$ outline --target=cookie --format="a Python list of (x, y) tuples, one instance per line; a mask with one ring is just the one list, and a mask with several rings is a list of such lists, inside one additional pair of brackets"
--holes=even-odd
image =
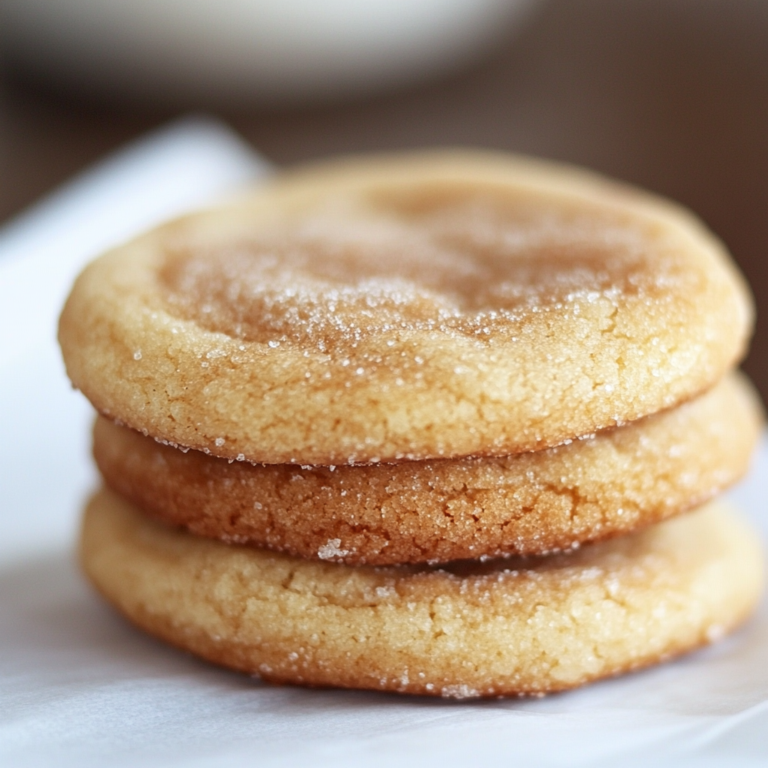
[(708, 643), (742, 622), (756, 604), (762, 585), (761, 555), (754, 534), (732, 514), (714, 505), (631, 535), (550, 558), (455, 563), (448, 566), (355, 567), (300, 559), (255, 548), (223, 544), (155, 523), (119, 497), (104, 489), (89, 502), (82, 533), (81, 558), (85, 571), (102, 594), (133, 622), (158, 637), (209, 660), (277, 682), (384, 690), (462, 698), (557, 691), (656, 662)]
[(503, 455), (546, 448), (674, 406), (709, 388), (742, 356), (752, 321), (749, 292), (720, 244), (690, 215), (665, 201), (585, 173), (496, 154), (444, 152), (332, 163), (283, 175), (260, 191), (227, 206), (169, 223), (95, 261), (78, 279), (61, 316), (59, 336), (69, 376), (102, 414), (161, 440), (224, 457), (255, 462), (330, 465)]
[(438, 460), (337, 468), (234, 463), (193, 451), (184, 453), (100, 418), (94, 429), (94, 457), (105, 481), (119, 494), (166, 522), (185, 526), (193, 533), (239, 543), (250, 543), (307, 558), (318, 558), (353, 564), (391, 564), (451, 560), (501, 554), (540, 554), (626, 533), (700, 504), (740, 478), (746, 471), (763, 422), (757, 396), (743, 377), (731, 375), (708, 393), (682, 406), (568, 445), (500, 458)]

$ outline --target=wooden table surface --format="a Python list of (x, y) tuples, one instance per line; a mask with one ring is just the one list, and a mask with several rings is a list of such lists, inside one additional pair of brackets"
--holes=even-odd
[[(768, 3), (753, 0), (551, 0), (542, 2), (523, 28), (512, 34), (480, 63), (430, 84), (350, 102), (305, 108), (231, 110), (218, 113), (264, 154), (282, 165), (338, 153), (443, 145), (460, 145), (499, 148), (582, 164), (671, 197), (694, 209), (727, 244), (750, 280), (759, 310), (768, 304), (768, 26)], [(175, 116), (175, 112), (98, 104), (70, 94), (54, 92), (7, 70), (0, 79), (0, 221), (7, 219), (77, 171), (127, 141)], [(745, 367), (768, 399), (768, 310), (760, 315), (752, 350)]]

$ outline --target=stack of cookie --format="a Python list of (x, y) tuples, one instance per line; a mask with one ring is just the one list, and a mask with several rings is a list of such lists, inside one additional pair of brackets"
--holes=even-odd
[(489, 154), (437, 153), (327, 164), (285, 175), (253, 195), (166, 225), (94, 261), (78, 279), (61, 317), (60, 339), (69, 376), (99, 411), (93, 453), (106, 485), (87, 507), (80, 552), (87, 575), (110, 602), (144, 629), (205, 658), (276, 681), (464, 697), (537, 693), (565, 689), (698, 647), (742, 622), (757, 601), (762, 579), (760, 551), (751, 532), (728, 511), (706, 502), (744, 474), (762, 422), (755, 395), (733, 368), (743, 354), (752, 322), (748, 290), (719, 244), (688, 214), (655, 198), (577, 171)]

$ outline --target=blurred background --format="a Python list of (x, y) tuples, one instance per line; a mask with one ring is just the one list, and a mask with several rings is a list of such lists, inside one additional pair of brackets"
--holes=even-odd
[(693, 209), (727, 244), (751, 282), (759, 311), (754, 347), (745, 366), (768, 400), (768, 47), (768, 0), (319, 0), (133, 0), (1, 0), (0, 9), (0, 224), (70, 176), (124, 143), (191, 109), (217, 114), (274, 163), (285, 165), (339, 153), (446, 145), (499, 148), (580, 164), (672, 197)]

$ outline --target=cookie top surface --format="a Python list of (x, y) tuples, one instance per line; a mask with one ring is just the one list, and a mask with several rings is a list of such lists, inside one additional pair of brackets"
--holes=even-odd
[(715, 506), (630, 535), (568, 554), (536, 559), (454, 563), (446, 567), (410, 566), (371, 568), (303, 560), (248, 547), (230, 546), (156, 524), (118, 497), (104, 490), (93, 499), (85, 516), (80, 555), (87, 574), (107, 598), (136, 623), (179, 646), (220, 663), (280, 681), (313, 685), (331, 685), (460, 697), (556, 691), (650, 663), (712, 641), (744, 619), (757, 600), (762, 586), (762, 556), (755, 536), (741, 521)]
[(269, 463), (337, 464), (474, 455), (500, 455), (541, 448), (670, 407), (712, 385), (743, 353), (752, 320), (749, 293), (718, 243), (690, 216), (671, 205), (588, 174), (499, 155), (449, 152), (331, 163), (283, 175), (262, 190), (222, 208), (172, 222), (100, 258), (79, 277), (61, 318), (60, 337), (69, 376), (103, 413), (161, 439), (226, 457)]
[(183, 452), (99, 417), (94, 430), (94, 458), (109, 487), (159, 519), (188, 528), (192, 533), (282, 551), (305, 558), (324, 559), (353, 565), (434, 562), (513, 554), (542, 554), (624, 534), (701, 504), (742, 477), (763, 426), (758, 398), (742, 377), (729, 375), (712, 390), (678, 407), (599, 434), (542, 451), (500, 457), (426, 460), (362, 466), (309, 467), (231, 462), (192, 450)]

